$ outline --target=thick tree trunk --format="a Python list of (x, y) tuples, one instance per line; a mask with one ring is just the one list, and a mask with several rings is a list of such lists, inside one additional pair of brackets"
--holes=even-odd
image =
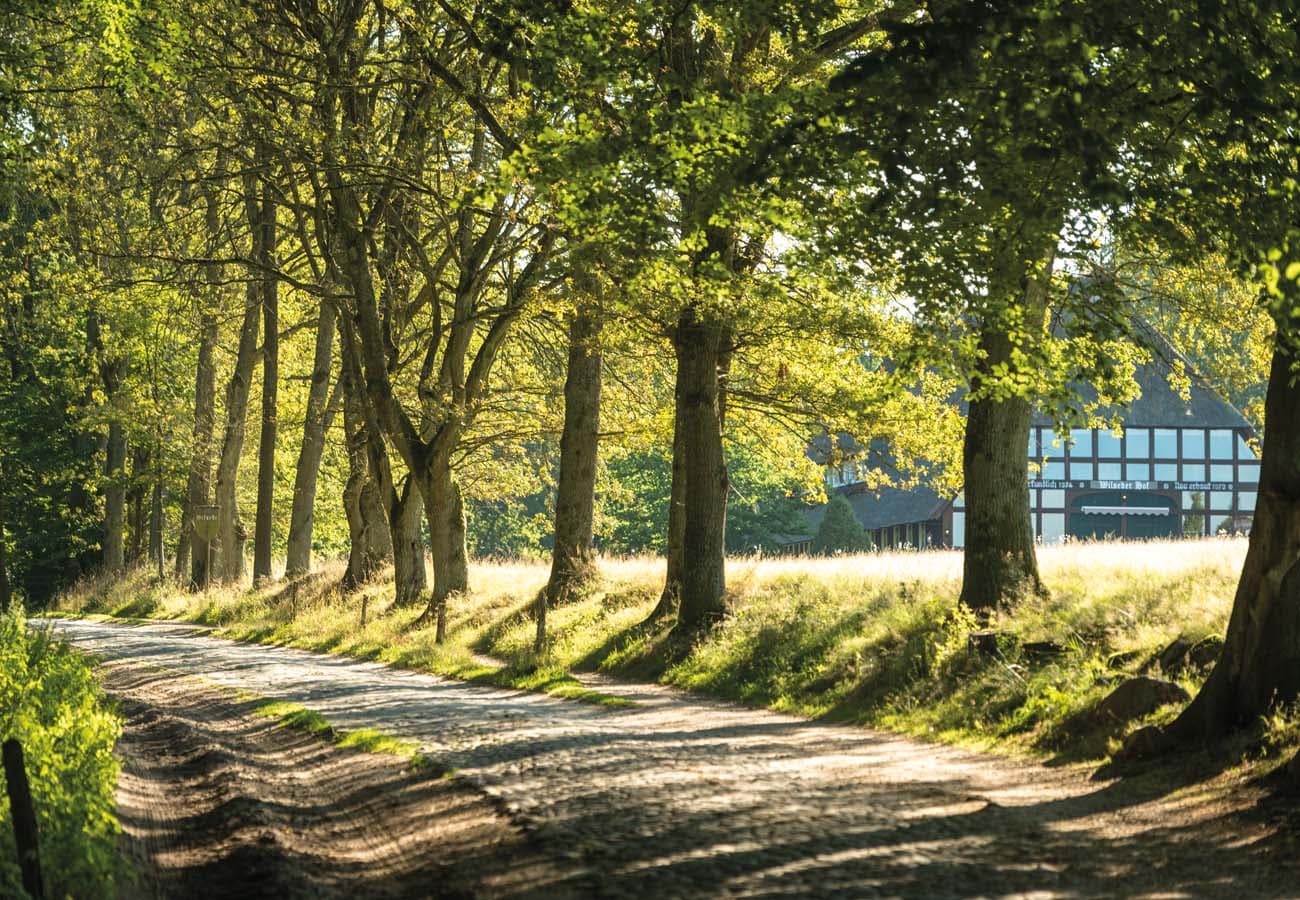
[(125, 518), (126, 508), (125, 465), (127, 446), (124, 429), (119, 421), (110, 422), (106, 450), (105, 524), (104, 529), (103, 566), (109, 573), (119, 573), (125, 569)]
[(177, 545), (175, 572), (178, 581), (184, 578), (188, 567), (190, 590), (196, 590), (208, 581), (206, 545), (191, 555), (194, 544), (194, 509), (209, 503), (212, 489), (213, 434), (215, 422), (215, 391), (216, 377), (214, 355), (218, 334), (217, 317), (210, 311), (204, 311), (201, 316), (195, 388), (194, 415), (191, 456), (182, 514), (181, 535)]
[(415, 479), (408, 475), (404, 481), (400, 491), (392, 491), (389, 517), (393, 548), (395, 604), (399, 606), (410, 606), (419, 602), (427, 588), (426, 554), (422, 528), (425, 512), (421, 495), (415, 484)]
[(286, 577), (293, 578), (307, 574), (311, 568), (311, 553), (317, 481), (329, 418), (327, 403), (329, 393), (337, 310), (331, 300), (321, 299), (312, 372), (301, 446), (296, 468), (286, 560)]
[[(1037, 565), (1028, 486), (1028, 447), (1033, 408), (1029, 399), (1013, 396), (1003, 399), (986, 391), (985, 379), (1000, 368), (1014, 367), (1016, 347), (1005, 323), (986, 325), (980, 339), (981, 361), (971, 386), (975, 399), (970, 401), (963, 446), (965, 517), (965, 541), (961, 602), (984, 619), (990, 617), (1002, 603), (1012, 601), (1028, 592), (1044, 593)], [(1031, 342), (1040, 338), (1046, 325), (1048, 290), (1055, 254), (1053, 249), (1036, 272), (1028, 272), (1021, 287), (1017, 315), (1011, 317), (1025, 333), (1018, 339)]]
[(546, 644), (546, 608), (562, 603), (595, 576), (592, 554), (595, 479), (598, 449), (602, 358), (599, 342), (600, 322), (598, 309), (591, 303), (580, 303), (570, 323), (568, 356), (565, 385), (565, 416), (560, 445), (560, 460), (554, 521), (552, 563), (548, 583), (538, 595), (537, 604), (535, 648), (540, 652)]
[(599, 344), (600, 323), (597, 309), (588, 305), (581, 305), (570, 322), (569, 349), (565, 385), (565, 419), (561, 436), (551, 573), (544, 593), (546, 604), (555, 605), (593, 576), (592, 551), (594, 500), (598, 446), (602, 359)]
[(452, 474), (448, 454), (444, 452), (432, 454), (425, 472), (426, 515), (429, 523), (434, 584), (429, 608), (421, 618), (421, 623), (435, 616), (437, 627), (435, 641), (440, 644), (445, 640), (447, 603), (450, 597), (468, 591), (468, 559), (466, 545), (466, 525), (461, 491)]
[(269, 185), (264, 190), (261, 207), (259, 260), (263, 268), (261, 300), (264, 320), (262, 396), (254, 537), (254, 554), (253, 573), (255, 583), (272, 580), (272, 550), (278, 395), (279, 330), (278, 315), (278, 280), (274, 274), (277, 243), (276, 208)]
[(676, 371), (674, 403), (674, 425), (671, 464), (670, 496), (665, 546), (666, 570), (664, 586), (659, 600), (646, 622), (653, 622), (676, 614), (680, 598), (685, 529), (686, 454), (683, 446), (685, 416), (683, 371), (679, 364)]
[(964, 565), (961, 603), (987, 616), (1003, 602), (1013, 600), (1028, 591), (1042, 591), (1036, 561), (1027, 476), (1027, 451), (1031, 414), (1030, 402), (1020, 397), (1001, 400), (982, 398), (970, 402), (963, 451), (966, 507)]
[(345, 366), (344, 405), (345, 436), (349, 463), (349, 475), (343, 493), (344, 506), (349, 526), (350, 546), (348, 565), (343, 578), (344, 590), (353, 591), (371, 580), (391, 556), (392, 542), (388, 517), (382, 494), (382, 489), (372, 463), (371, 436), (363, 414), (361, 389), (356, 386), (355, 373)]
[(684, 526), (678, 628), (691, 632), (712, 624), (725, 614), (725, 527), (728, 478), (722, 443), (722, 395), (719, 372), (724, 352), (724, 329), (715, 322), (701, 322), (688, 312), (678, 327), (675, 341), (682, 386), (682, 439), (680, 447), (684, 460)]
[(1213, 740), (1254, 721), (1274, 708), (1294, 701), (1300, 694), (1300, 384), (1296, 377), (1300, 360), (1296, 347), (1279, 340), (1273, 356), (1265, 407), (1266, 432), (1263, 447), (1257, 505), (1250, 534), (1248, 550), (1228, 626), (1225, 644), (1213, 671), (1192, 703), (1166, 731), (1166, 738), (1180, 741)]

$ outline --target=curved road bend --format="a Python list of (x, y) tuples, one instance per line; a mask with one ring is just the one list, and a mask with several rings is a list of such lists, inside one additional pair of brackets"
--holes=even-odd
[(603, 897), (912, 897), (1300, 897), (1296, 860), (1265, 859), (1241, 846), (1260, 836), (1186, 824), (1172, 798), (1135, 797), (1131, 786), (1090, 782), (1084, 775), (937, 746), (863, 729), (832, 726), (690, 697), (654, 686), (601, 684), (601, 689), (639, 700), (636, 708), (607, 708), (511, 690), (489, 688), (337, 657), (206, 637), (183, 625), (122, 625), (58, 619), (55, 628), (75, 645), (104, 657), (184, 671), (227, 686), (300, 703), (347, 730), (371, 727), (410, 739), (502, 802), (537, 837), (545, 851), (576, 859), (586, 869), (590, 894)]

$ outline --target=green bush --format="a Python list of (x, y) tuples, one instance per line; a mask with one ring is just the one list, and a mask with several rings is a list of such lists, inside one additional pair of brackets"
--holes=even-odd
[(812, 542), (812, 552), (816, 555), (833, 555), (839, 553), (851, 554), (873, 549), (871, 539), (856, 518), (849, 502), (843, 495), (836, 494), (829, 500), (824, 517)]
[[(28, 628), (22, 608), (16, 604), (0, 614), (0, 741), (16, 738), (22, 743), (38, 821), (42, 869), (47, 897), (112, 897), (126, 873), (116, 848), (118, 825), (114, 815), (114, 792), (118, 770), (111, 751), (120, 731), (120, 722), (108, 706), (86, 660), (62, 642), (53, 641), (46, 632)], [(23, 897), (7, 791), (0, 792), (0, 895)]]

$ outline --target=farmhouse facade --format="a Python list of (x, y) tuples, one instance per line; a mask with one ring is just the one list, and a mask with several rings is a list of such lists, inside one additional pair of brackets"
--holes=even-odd
[[(1122, 428), (1075, 428), (1064, 434), (1056, 433), (1050, 417), (1036, 412), (1027, 453), (1032, 523), (1036, 537), (1045, 544), (1070, 539), (1146, 539), (1248, 532), (1255, 508), (1260, 469), (1253, 429), (1243, 415), (1230, 405), (1153, 331), (1154, 360), (1140, 367), (1135, 376), (1142, 395), (1118, 415)], [(948, 499), (923, 486), (908, 490), (869, 487), (859, 476), (855, 460), (827, 471), (827, 489), (843, 494), (878, 548), (964, 547), (965, 515), (962, 494)], [(1176, 390), (1169, 381), (1175, 359), (1191, 380), (1185, 391)], [(809, 510), (809, 524), (815, 532), (825, 507)], [(806, 548), (795, 542), (789, 549), (798, 552)]]

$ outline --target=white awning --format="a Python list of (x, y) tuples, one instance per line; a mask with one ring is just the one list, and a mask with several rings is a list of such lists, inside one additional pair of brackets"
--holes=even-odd
[(1166, 507), (1100, 506), (1083, 506), (1080, 511), (1085, 514), (1110, 515), (1131, 515), (1166, 516), (1171, 514), (1170, 508)]

